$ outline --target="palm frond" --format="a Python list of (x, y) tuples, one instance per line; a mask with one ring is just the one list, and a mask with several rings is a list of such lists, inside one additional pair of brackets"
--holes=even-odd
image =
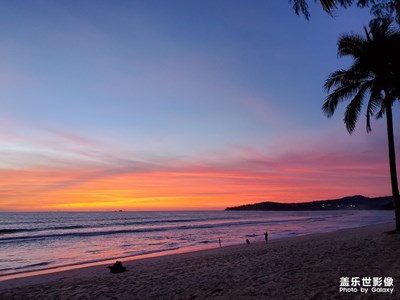
[(329, 14), (332, 14), (333, 10), (335, 10), (337, 7), (336, 2), (338, 1), (332, 0), (320, 0), (321, 5), (324, 11), (325, 11)]
[(355, 63), (347, 70), (340, 69), (330, 74), (325, 81), (323, 88), (328, 92), (335, 87), (339, 87), (352, 84), (359, 81), (359, 84), (362, 84), (368, 80), (370, 76), (369, 72), (364, 68), (364, 64)]
[(363, 47), (366, 42), (366, 41), (363, 37), (358, 34), (354, 34), (353, 33), (349, 34), (345, 34), (340, 37), (338, 43), (338, 56), (340, 57), (347, 56), (351, 56), (356, 59), (357, 58), (361, 55), (363, 51)]
[(334, 113), (339, 102), (341, 102), (352, 97), (358, 92), (360, 88), (360, 84), (359, 82), (355, 82), (355, 83), (350, 84), (339, 87), (332, 92), (332, 93), (327, 96), (322, 106), (322, 110), (327, 116), (328, 117), (332, 117)]
[(371, 87), (367, 84), (363, 84), (356, 94), (347, 107), (345, 113), (344, 117), (344, 121), (346, 126), (346, 128), (350, 134), (354, 131), (361, 109), (365, 96), (366, 91)]
[(339, 101), (339, 99), (332, 96), (332, 94), (331, 94), (327, 96), (322, 106), (322, 110), (325, 115), (329, 118), (332, 117), (338, 105)]
[(329, 14), (332, 14), (335, 9), (337, 9), (337, 4), (339, 4), (341, 6), (346, 8), (346, 7), (350, 6), (353, 2), (353, 0), (320, 0), (321, 5), (324, 11), (325, 11)]
[(340, 86), (345, 84), (350, 81), (351, 76), (352, 77), (347, 70), (340, 69), (330, 74), (326, 80), (324, 84), (324, 89), (328, 92), (330, 91), (332, 87)]
[[(335, 9), (337, 9), (338, 5), (343, 7), (347, 7), (351, 5), (354, 1), (355, 0), (321, 0), (318, 2), (320, 2), (322, 9), (330, 15), (332, 16)], [(293, 3), (293, 8), (296, 14), (298, 15), (301, 13), (305, 16), (308, 21), (310, 17), (310, 15), (308, 7), (307, 0), (289, 0), (289, 3)], [(317, 2), (317, 0), (314, 1)]]
[(374, 19), (369, 23), (370, 29), (369, 33), (370, 32), (374, 40), (384, 41), (388, 41), (398, 34), (398, 33), (392, 26), (392, 21), (389, 19), (385, 19), (377, 18), (379, 19)]
[(293, 6), (292, 6), (296, 14), (298, 15), (301, 13), (304, 15), (307, 20), (309, 20), (310, 16), (309, 10), (308, 9), (308, 5), (306, 0), (289, 0), (290, 4), (291, 3), (293, 2)]
[(385, 105), (381, 105), (379, 112), (376, 114), (376, 119), (379, 119), (383, 117), (384, 114), (385, 116), (386, 111), (386, 107)]

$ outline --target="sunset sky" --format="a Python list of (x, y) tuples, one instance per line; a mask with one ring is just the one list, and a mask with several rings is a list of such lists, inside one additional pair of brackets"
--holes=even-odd
[[(372, 134), (365, 134), (365, 120), (362, 115), (355, 133), (350, 136), (343, 125), (343, 104), (331, 120), (324, 116), (320, 108), (326, 95), (322, 86), (329, 72), (348, 66), (349, 59), (337, 59), (336, 44), (340, 34), (351, 31), (362, 33), (369, 20), (369, 11), (358, 9), (339, 10), (333, 19), (311, 0), (311, 21), (295, 14), (288, 1), (203, 0), (154, 1), (2, 1), (0, 18), (0, 211), (109, 210), (222, 209), (229, 206), (266, 201), (294, 202), (336, 198), (356, 194), (371, 196), (391, 195), (384, 119), (374, 122)], [(399, 106), (395, 105), (395, 130), (399, 133)]]

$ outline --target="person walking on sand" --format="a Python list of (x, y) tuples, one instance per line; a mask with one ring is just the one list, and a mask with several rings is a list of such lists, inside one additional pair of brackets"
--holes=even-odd
[(268, 233), (266, 230), (265, 235), (265, 241), (267, 245), (268, 243)]
[(221, 239), (219, 237), (219, 246), (221, 249)]

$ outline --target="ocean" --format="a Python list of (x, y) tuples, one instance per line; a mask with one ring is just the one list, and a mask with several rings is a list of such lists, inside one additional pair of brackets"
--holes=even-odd
[(224, 246), (244, 243), (247, 238), (251, 242), (263, 241), (265, 231), (269, 232), (269, 238), (273, 239), (331, 231), (393, 221), (394, 217), (393, 211), (311, 211), (289, 212), (245, 211), (178, 211), (174, 212), (80, 212), (0, 213), (0, 280), (34, 271), (72, 268), (109, 261), (134, 259), (145, 256), (170, 254), (219, 247), (219, 238)]

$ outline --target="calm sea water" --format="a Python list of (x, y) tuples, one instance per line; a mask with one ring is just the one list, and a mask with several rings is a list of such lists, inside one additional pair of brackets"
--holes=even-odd
[(392, 221), (394, 217), (393, 211), (353, 211), (301, 212), (211, 211), (195, 211), (191, 212), (142, 212), (42, 213), (0, 213), (0, 279), (5, 275), (66, 266), (79, 266), (84, 264), (131, 257), (154, 253), (160, 255), (171, 252), (181, 252), (218, 247), (218, 238), (222, 238), (222, 246), (242, 243), (248, 238), (251, 242), (264, 240), (264, 231), (268, 230), (270, 239), (332, 231), (343, 228), (347, 228)]

